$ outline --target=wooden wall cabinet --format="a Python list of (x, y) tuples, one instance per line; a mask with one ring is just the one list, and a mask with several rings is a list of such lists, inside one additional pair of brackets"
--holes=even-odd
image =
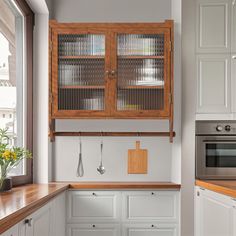
[(170, 129), (173, 133), (173, 101), (172, 97), (173, 91), (173, 21), (169, 20), (162, 23), (59, 23), (55, 21), (50, 21), (50, 116), (50, 120), (68, 118), (84, 118), (139, 119), (170, 119)]

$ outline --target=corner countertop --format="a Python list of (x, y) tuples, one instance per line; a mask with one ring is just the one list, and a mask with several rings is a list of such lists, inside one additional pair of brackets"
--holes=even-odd
[(198, 186), (215, 192), (229, 196), (233, 198), (236, 198), (236, 180), (196, 180), (195, 183)]
[(7, 230), (22, 220), (35, 211), (40, 208), (53, 198), (59, 194), (69, 189), (76, 190), (97, 190), (102, 189), (106, 190), (117, 189), (148, 189), (179, 190), (181, 187), (181, 185), (170, 182), (73, 182), (53, 182), (55, 183), (43, 184), (31, 184), (13, 188), (10, 192), (0, 193), (0, 234)]
[(65, 191), (69, 186), (68, 184), (58, 183), (52, 183), (50, 184), (32, 184), (14, 188), (8, 192), (0, 193), (0, 234), (19, 222), (32, 213), (41, 207), (54, 197), (59, 194)]

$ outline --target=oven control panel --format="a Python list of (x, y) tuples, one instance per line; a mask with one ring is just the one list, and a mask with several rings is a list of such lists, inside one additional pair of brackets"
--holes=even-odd
[(236, 135), (236, 121), (196, 121), (196, 135), (219, 135), (217, 134), (224, 135)]

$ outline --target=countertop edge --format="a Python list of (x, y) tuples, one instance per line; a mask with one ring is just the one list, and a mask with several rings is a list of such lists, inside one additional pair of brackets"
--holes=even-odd
[[(168, 189), (179, 190), (181, 187), (181, 185), (170, 182), (138, 182), (111, 182), (94, 182), (74, 183), (70, 182), (69, 185), (69, 189), (76, 190), (76, 189), (81, 190), (99, 189), (110, 190), (115, 189), (113, 190), (132, 189), (141, 189), (139, 190), (146, 189)], [(62, 182), (65, 183), (67, 182)]]
[(0, 221), (0, 226), (1, 224), (0, 230), (0, 234), (1, 234), (9, 229), (13, 226), (18, 223), (26, 217), (38, 210), (38, 209), (42, 207), (55, 197), (61, 193), (65, 191), (69, 188), (69, 185), (66, 185), (62, 187), (35, 201), (16, 211), (6, 216), (2, 219)]
[(219, 185), (215, 183), (210, 182), (202, 180), (195, 180), (195, 185), (206, 189), (214, 192), (229, 196), (229, 197), (236, 198), (236, 189), (232, 189), (229, 187)]

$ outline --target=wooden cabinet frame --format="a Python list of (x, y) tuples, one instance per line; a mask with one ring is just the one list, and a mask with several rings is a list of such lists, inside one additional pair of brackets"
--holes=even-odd
[[(50, 89), (49, 114), (49, 123), (51, 140), (53, 138), (55, 129), (55, 119), (66, 119), (70, 118), (81, 119), (100, 119), (104, 118), (117, 119), (168, 119), (170, 126), (170, 133), (169, 131), (171, 142), (174, 135), (173, 128), (173, 20), (168, 20), (162, 23), (59, 23), (54, 20), (50, 20), (50, 49), (49, 56), (50, 60), (49, 85)], [(164, 34), (164, 56), (160, 56), (164, 61), (164, 110), (125, 110), (119, 111), (116, 109), (117, 101), (117, 69), (118, 65), (117, 46), (117, 34), (157, 34), (159, 33)], [(104, 74), (105, 84), (105, 99), (105, 110), (58, 110), (58, 36), (61, 34), (100, 34), (105, 35), (105, 69)], [(105, 73), (107, 71), (114, 71), (115, 72), (112, 77), (110, 73)], [(148, 58), (158, 58), (158, 56), (145, 56)]]

